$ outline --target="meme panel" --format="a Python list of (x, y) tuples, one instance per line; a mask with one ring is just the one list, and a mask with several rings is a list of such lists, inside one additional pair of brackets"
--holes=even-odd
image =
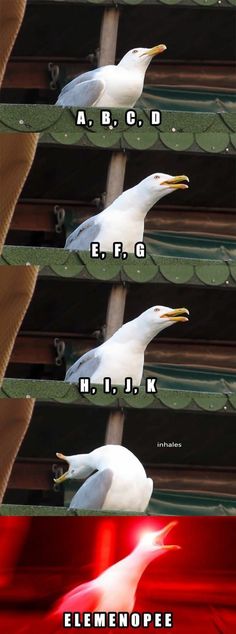
[(236, 630), (235, 590), (236, 586), (236, 227), (235, 223), (236, 137), (236, 0), (59, 0), (0, 0), (0, 352), (0, 629), (6, 634), (61, 634), (66, 630), (172, 630), (177, 634), (231, 634)]

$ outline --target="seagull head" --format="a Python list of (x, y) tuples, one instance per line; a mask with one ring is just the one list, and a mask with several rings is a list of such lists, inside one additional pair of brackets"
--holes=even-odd
[(185, 175), (172, 176), (167, 174), (158, 172), (151, 175), (144, 179), (140, 183), (140, 189), (147, 192), (156, 202), (166, 195), (171, 193), (178, 189), (183, 190), (188, 189), (189, 178)]
[(163, 52), (167, 49), (166, 45), (160, 44), (150, 48), (136, 48), (132, 49), (125, 54), (121, 60), (119, 64), (120, 65), (130, 70), (139, 68), (146, 70), (146, 69), (153, 58)]
[(136, 550), (140, 551), (144, 553), (151, 553), (155, 556), (158, 556), (167, 552), (171, 550), (177, 550), (181, 547), (177, 545), (170, 545), (164, 544), (164, 540), (172, 529), (177, 525), (177, 521), (173, 521), (168, 524), (162, 529), (158, 531), (145, 532), (142, 536), (136, 548)]
[(189, 309), (185, 308), (173, 308), (157, 305), (150, 308), (140, 315), (144, 323), (146, 323), (148, 327), (157, 333), (161, 332), (164, 329), (174, 324), (175, 323), (188, 322)]
[(55, 484), (60, 484), (68, 479), (83, 479), (90, 475), (93, 470), (85, 461), (86, 459), (86, 454), (81, 454), (70, 456), (66, 456), (61, 453), (56, 453), (56, 456), (60, 459), (68, 463), (68, 469), (59, 477), (54, 479)]

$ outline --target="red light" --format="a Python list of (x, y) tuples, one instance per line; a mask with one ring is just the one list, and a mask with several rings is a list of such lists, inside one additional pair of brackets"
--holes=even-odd
[(102, 519), (97, 529), (96, 535), (96, 539), (94, 557), (94, 576), (96, 577), (99, 575), (108, 567), (113, 563), (114, 555), (114, 551), (116, 536), (116, 528), (113, 519)]

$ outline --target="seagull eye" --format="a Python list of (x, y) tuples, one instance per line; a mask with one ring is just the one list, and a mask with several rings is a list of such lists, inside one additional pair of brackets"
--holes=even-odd
[(160, 312), (160, 308), (157, 307), (153, 310), (156, 312)]
[(160, 179), (160, 176), (159, 175), (155, 175), (154, 178), (156, 179)]
[(132, 52), (133, 54), (138, 53), (138, 50), (136, 49), (135, 48)]

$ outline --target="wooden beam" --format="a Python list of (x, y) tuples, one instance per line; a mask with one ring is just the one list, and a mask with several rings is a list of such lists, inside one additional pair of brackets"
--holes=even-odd
[[(179, 205), (165, 205), (158, 203), (148, 214), (145, 221), (145, 229), (149, 231), (177, 232), (207, 236), (220, 236), (226, 238), (236, 237), (235, 210), (227, 208), (215, 208), (199, 207), (195, 208), (191, 206), (184, 207)], [(81, 223), (92, 215), (96, 214), (97, 208), (94, 202), (82, 201), (71, 201), (54, 199), (48, 200), (28, 199), (21, 199), (17, 204), (11, 224), (10, 230), (25, 231), (34, 231), (51, 233), (55, 233), (55, 229), (56, 217), (54, 213), (54, 207), (57, 205), (64, 208), (66, 213), (68, 212), (74, 215), (75, 222)]]
[(236, 238), (236, 225), (235, 220), (236, 218), (234, 210), (225, 209), (203, 208), (182, 207), (177, 205), (173, 207), (161, 206), (156, 205), (148, 214), (145, 221), (145, 231), (168, 232), (174, 232), (187, 235), (189, 234), (194, 235), (207, 237)]
[(8, 485), (8, 489), (19, 489), (49, 491), (53, 489), (54, 466), (59, 469), (60, 467), (59, 461), (55, 460), (47, 459), (44, 460), (39, 458), (18, 458), (14, 464)]
[[(158, 339), (150, 343), (145, 354), (145, 363), (171, 364), (198, 368), (213, 369), (221, 371), (236, 371), (236, 346), (235, 342), (218, 342), (168, 338)], [(48, 333), (40, 334), (30, 333), (26, 334), (22, 332), (17, 337), (9, 363), (21, 363), (54, 365), (56, 358), (56, 350), (54, 344), (55, 337), (62, 340), (80, 354), (83, 354), (92, 348), (97, 345), (97, 339), (93, 336), (89, 337), (82, 334), (76, 339), (74, 334), (66, 333)]]
[(125, 418), (123, 410), (119, 409), (111, 410), (108, 420), (106, 429), (105, 440), (105, 444), (112, 444), (121, 445), (122, 443), (124, 423)]
[[(123, 284), (113, 284), (108, 301), (106, 320), (106, 339), (108, 339), (123, 323), (127, 289)], [(106, 207), (122, 192), (123, 188), (125, 174), (126, 162), (127, 159), (125, 154), (121, 152), (117, 152), (112, 155), (107, 178), (107, 184)], [(105, 444), (121, 444), (122, 440), (124, 421), (124, 412), (120, 410), (111, 411), (106, 429)]]
[(118, 7), (110, 7), (104, 9), (102, 22), (101, 27), (100, 35), (99, 58), (99, 67), (106, 65), (115, 63), (116, 51), (116, 46), (118, 30), (120, 12)]
[(159, 340), (158, 339), (149, 345), (145, 357), (145, 363), (154, 363), (158, 361), (158, 364), (171, 364), (192, 367), (196, 369), (200, 368), (217, 370), (222, 371), (236, 371), (236, 342), (228, 344), (228, 342), (203, 342), (193, 340), (187, 341), (183, 339), (179, 340)]
[[(146, 474), (153, 479), (155, 488), (169, 491), (174, 490), (180, 493), (201, 492), (206, 492), (217, 495), (221, 494), (236, 495), (236, 468), (224, 468), (210, 467), (204, 468), (200, 466), (193, 467), (185, 466), (179, 466), (145, 465)], [(49, 491), (53, 489), (53, 478), (58, 468), (62, 473), (63, 468), (60, 461), (51, 459), (33, 458), (18, 458), (14, 464), (8, 486), (9, 489), (23, 489)]]
[(236, 469), (231, 468), (203, 467), (196, 467), (174, 466), (168, 467), (159, 465), (158, 467), (152, 466), (145, 466), (147, 475), (153, 479), (155, 488), (170, 491), (175, 491), (179, 493), (208, 493), (217, 495), (222, 494), (230, 496), (236, 496)]
[(31, 337), (19, 336), (16, 340), (15, 345), (10, 359), (10, 363), (18, 364), (22, 363), (36, 365), (34, 364), (55, 365), (56, 350), (53, 344), (54, 339), (52, 334), (52, 338), (29, 336)]
[(233, 68), (233, 63), (223, 63), (219, 61), (209, 63), (189, 62), (176, 60), (176, 62), (171, 61), (163, 62), (158, 61), (151, 64), (147, 71), (145, 84), (154, 84), (158, 83), (158, 87), (175, 87), (179, 90), (181, 88), (192, 89), (205, 89), (231, 91), (236, 91), (236, 87), (235, 74)]
[(25, 231), (33, 231), (55, 232), (55, 224), (56, 218), (53, 209), (56, 202), (49, 204), (39, 201), (30, 202), (26, 201), (27, 202), (18, 202), (14, 214), (11, 224), (10, 230)]
[(2, 86), (2, 89), (38, 89), (36, 90), (45, 89), (50, 90), (50, 74), (48, 68), (48, 62), (51, 60), (46, 60), (40, 61), (31, 57), (25, 61), (16, 58), (9, 61)]
[[(146, 72), (145, 84), (158, 84), (158, 87), (172, 87), (190, 89), (208, 89), (227, 92), (236, 91), (233, 62), (223, 64), (219, 61), (210, 63), (190, 63), (179, 61), (158, 61), (158, 63), (153, 62)], [(92, 67), (90, 63), (84, 60), (76, 60), (68, 58), (56, 57), (52, 59), (35, 57), (23, 58), (12, 57), (7, 66), (2, 87), (6, 89), (47, 89), (51, 91), (50, 84), (51, 78), (48, 64), (51, 62), (60, 67), (59, 81), (62, 74), (66, 79), (66, 84), (77, 75), (89, 71)], [(104, 33), (105, 25), (105, 12), (109, 19), (109, 25), (108, 29), (109, 41), (101, 40), (100, 47), (99, 66), (115, 62), (114, 52), (109, 52), (108, 47), (116, 37), (118, 22), (118, 8), (107, 8), (104, 12), (104, 17), (102, 27), (102, 34)]]
[(106, 207), (110, 205), (122, 192), (124, 183), (127, 158), (126, 153), (121, 151), (113, 152), (110, 162), (108, 170), (106, 186)]
[[(100, 35), (99, 56), (99, 66), (114, 63), (116, 58), (116, 49), (119, 19), (119, 10), (114, 8), (110, 9), (106, 8), (104, 11)], [(113, 152), (108, 170), (106, 188), (106, 207), (113, 202), (113, 201), (123, 190), (127, 157), (124, 152)], [(110, 293), (107, 310), (106, 321), (106, 340), (122, 325), (123, 321), (126, 297), (126, 288), (121, 284), (114, 284)], [(122, 440), (124, 420), (124, 415), (122, 410), (111, 411), (106, 430), (105, 442), (113, 444), (121, 444)]]

